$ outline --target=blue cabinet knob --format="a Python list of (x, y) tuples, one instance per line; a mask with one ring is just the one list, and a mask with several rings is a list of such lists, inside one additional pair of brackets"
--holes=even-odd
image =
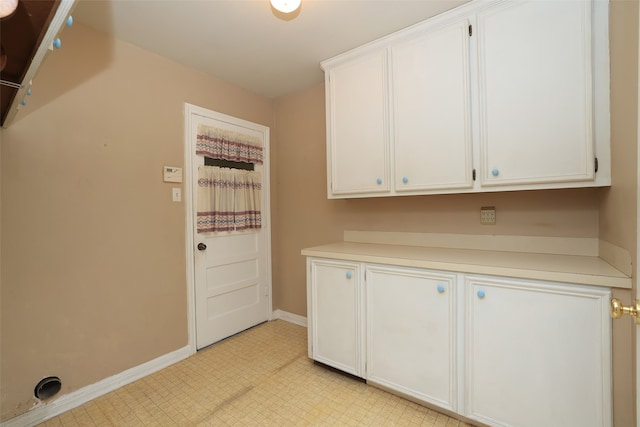
[(380, 178), (379, 177), (376, 181), (378, 185), (382, 184), (382, 179)]
[(481, 299), (485, 297), (485, 291), (483, 290), (478, 290), (477, 295)]
[(67, 19), (66, 21), (66, 25), (67, 27), (71, 27), (73, 24), (73, 16), (70, 15)]
[(347, 279), (351, 279), (352, 277), (352, 271), (351, 273), (350, 271), (346, 273), (346, 277)]
[(406, 184), (407, 182), (408, 184), (408, 179), (407, 177), (403, 177), (402, 180), (402, 182)]
[(443, 293), (445, 291), (445, 287), (441, 284), (440, 283), (437, 287), (437, 289), (439, 293)]
[(53, 42), (53, 46), (57, 49), (61, 48), (62, 43), (60, 38), (56, 38)]
[(499, 170), (495, 168), (491, 171), (491, 172), (493, 176), (498, 176), (499, 174)]

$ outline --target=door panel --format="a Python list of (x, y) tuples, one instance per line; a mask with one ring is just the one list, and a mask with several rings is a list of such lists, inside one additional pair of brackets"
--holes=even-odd
[(388, 117), (387, 98), (387, 60), (385, 52), (376, 53), (361, 57), (356, 61), (332, 69), (329, 73), (329, 112), (328, 119), (330, 123), (329, 146), (329, 197), (355, 193), (378, 193), (390, 191)]
[(538, 283), (514, 279), (467, 277), (465, 287), (467, 293), (466, 388), (468, 417), (494, 426), (520, 426), (524, 427), (553, 426), (599, 427), (611, 425), (611, 325), (608, 313), (609, 291), (603, 288)]
[(592, 79), (591, 52), (591, 2), (565, 1), (525, 1), (521, 2), (505, 2), (478, 14), (478, 42), (481, 170), (480, 181), (483, 186), (581, 181), (588, 181), (594, 178), (594, 163)]
[(454, 386), (455, 382), (455, 275), (392, 267), (368, 266), (366, 271), (367, 349), (367, 380), (451, 410), (455, 410)]
[(421, 37), (392, 48), (392, 78), (395, 160), (395, 190), (399, 192), (405, 191), (428, 190), (451, 188), (473, 188), (472, 169), (471, 109), (468, 22), (464, 20), (439, 30), (426, 33)]
[[(200, 349), (269, 319), (271, 306), (270, 301), (270, 259), (268, 138), (268, 128), (211, 111), (198, 109), (198, 114), (191, 112), (189, 121), (190, 131), (189, 143), (192, 147), (190, 151), (192, 189), (191, 200), (191, 215), (195, 219), (197, 212), (197, 189), (198, 167), (204, 164), (204, 157), (195, 154), (195, 144), (198, 126), (201, 124), (253, 136), (262, 139), (264, 148), (264, 163), (255, 165), (255, 171), (262, 173), (262, 228), (258, 230), (232, 232), (198, 233), (192, 226), (194, 253), (194, 292), (196, 348)], [(207, 249), (197, 251), (196, 247), (202, 242)]]
[(360, 300), (361, 286), (361, 267), (356, 263), (322, 260), (310, 260), (310, 270), (311, 284), (310, 288), (312, 305), (311, 309), (312, 337), (312, 359), (357, 376), (362, 376), (362, 341)]

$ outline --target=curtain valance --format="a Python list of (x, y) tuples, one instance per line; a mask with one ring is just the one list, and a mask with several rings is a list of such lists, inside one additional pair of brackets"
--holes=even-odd
[(199, 125), (198, 128), (196, 144), (196, 154), (213, 158), (246, 163), (263, 164), (263, 149), (261, 140), (257, 137), (204, 125)]

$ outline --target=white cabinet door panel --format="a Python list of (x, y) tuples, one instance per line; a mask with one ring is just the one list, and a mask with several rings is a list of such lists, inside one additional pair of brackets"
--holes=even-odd
[(490, 7), (478, 14), (477, 34), (478, 38), (481, 185), (486, 186), (564, 182), (592, 180), (594, 176), (594, 162), (591, 42), (591, 3), (586, 1), (509, 1)]
[(390, 388), (451, 410), (455, 409), (454, 386), (455, 382), (455, 309), (455, 275), (407, 269), (376, 266), (367, 266), (366, 274), (367, 346), (367, 380)]
[(466, 277), (466, 376), (467, 416), (490, 425), (528, 427), (594, 427), (611, 426), (611, 326), (608, 310), (610, 291), (597, 288), (587, 288), (556, 284), (545, 284), (509, 279)]
[(329, 197), (343, 194), (388, 192), (390, 188), (389, 155), (387, 54), (385, 49), (358, 58), (329, 70), (327, 86), (328, 104), (328, 129), (329, 145), (328, 149), (329, 179)]
[(362, 376), (362, 345), (363, 335), (361, 331), (362, 324), (361, 317), (361, 289), (362, 285), (360, 264), (354, 263), (312, 259), (310, 264), (311, 318), (311, 325), (312, 355), (313, 359), (354, 375)]
[(391, 48), (392, 74), (392, 87), (395, 158), (395, 188), (397, 192), (408, 191), (465, 188), (472, 188), (472, 144), (469, 51), (469, 24), (466, 19), (440, 29), (426, 32), (415, 39)]

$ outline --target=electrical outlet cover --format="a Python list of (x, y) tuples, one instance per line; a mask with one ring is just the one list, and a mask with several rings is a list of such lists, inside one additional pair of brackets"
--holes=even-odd
[(495, 207), (490, 206), (492, 207), (481, 207), (480, 218), (481, 224), (486, 225), (495, 225), (496, 221), (496, 212)]

